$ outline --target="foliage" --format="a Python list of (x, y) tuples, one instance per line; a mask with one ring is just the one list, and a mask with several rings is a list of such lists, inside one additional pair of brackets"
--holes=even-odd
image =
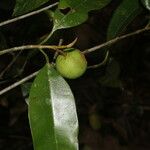
[[(66, 0), (61, 0), (58, 8), (54, 13), (53, 17), (54, 23), (53, 29), (54, 31), (60, 29), (72, 27), (79, 25), (84, 22), (88, 19), (88, 12), (92, 10), (99, 9), (100, 9), (107, 5), (111, 0), (94, 0), (96, 1), (87, 0), (81, 1), (83, 0), (72, 0), (74, 1)], [(61, 13), (61, 9), (67, 9), (65, 8), (70, 8), (69, 12), (66, 14)]]
[(24, 14), (33, 10), (39, 7), (45, 3), (49, 1), (47, 0), (16, 0), (16, 4), (14, 9), (13, 16), (16, 16)]
[[(72, 92), (68, 84), (64, 79), (57, 71), (53, 63), (49, 64), (47, 60), (46, 64), (42, 62), (40, 57), (35, 63), (40, 68), (41, 68), (32, 85), (33, 86), (28, 85), (29, 89), (25, 89), (26, 90), (25, 95), (29, 93), (28, 110), (28, 114), (31, 131), (33, 140), (34, 150), (78, 150), (78, 121), (74, 97)], [(43, 41), (38, 44), (43, 44), (52, 36), (54, 32), (61, 29), (65, 29), (65, 31), (70, 28), (82, 25), (89, 19), (89, 14), (101, 10), (108, 5), (114, 2), (110, 0), (60, 0), (55, 8), (47, 11), (42, 17), (46, 14), (50, 15), (51, 18), (46, 17), (45, 22), (49, 22), (52, 30), (49, 34), (50, 27), (48, 26), (46, 29), (46, 35), (44, 35), (44, 41), (42, 36), (37, 40), (30, 40), (35, 42), (43, 40)], [(115, 9), (110, 20), (107, 31), (105, 40), (108, 41), (114, 38), (119, 36), (125, 32), (127, 28), (142, 11), (144, 11), (144, 8), (149, 11), (150, 9), (150, 5), (149, 0), (141, 0), (141, 2), (138, 0), (122, 0), (119, 5)], [(110, 54), (107, 62), (105, 68), (104, 76), (99, 77), (98, 81), (100, 85), (105, 87), (120, 88), (123, 86), (121, 82), (120, 75), (121, 69), (118, 61)], [(16, 0), (16, 3), (14, 7), (12, 16), (19, 16), (48, 5), (50, 2), (47, 0)], [(4, 33), (0, 31), (0, 49), (4, 49), (12, 45), (7, 45), (12, 39), (8, 43)], [(23, 23), (23, 28), (24, 30), (20, 37), (27, 32), (30, 27), (27, 26), (38, 24), (38, 19), (33, 20), (29, 20), (29, 23)], [(101, 128), (101, 124), (97, 118), (99, 117), (94, 117), (94, 121), (99, 123), (96, 129)], [(47, 59), (50, 56), (44, 51), (40, 49), (40, 53), (41, 51)], [(32, 56), (30, 58), (23, 60), (23, 67), (30, 60)], [(39, 25), (37, 31), (39, 31), (39, 36), (41, 33), (40, 33)], [(45, 28), (45, 23), (41, 28)], [(59, 52), (56, 47), (54, 50)], [(146, 19), (146, 24), (148, 21)], [(16, 35), (18, 32), (16, 30)], [(24, 87), (22, 89), (24, 92)]]
[(123, 0), (121, 4), (119, 6), (115, 11), (112, 16), (111, 21), (108, 28), (107, 36), (107, 40), (109, 40), (119, 35), (124, 31), (128, 24), (132, 22), (135, 17), (139, 14), (140, 14), (141, 10), (141, 7), (138, 0)]
[(150, 1), (148, 0), (141, 0), (142, 4), (150, 11)]
[(74, 98), (70, 89), (68, 85), (64, 79), (53, 69), (53, 67), (48, 64), (46, 64), (40, 71), (32, 85), (29, 98), (29, 118), (33, 139), (34, 147), (36, 150), (49, 149), (54, 149), (61, 150), (63, 146), (63, 150), (74, 150), (78, 149), (77, 137), (78, 127), (78, 122), (77, 118), (75, 105)]

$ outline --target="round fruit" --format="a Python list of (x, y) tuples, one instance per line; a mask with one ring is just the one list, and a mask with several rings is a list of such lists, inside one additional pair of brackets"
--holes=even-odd
[(56, 68), (57, 70), (63, 77), (71, 79), (75, 79), (81, 76), (86, 70), (87, 66), (87, 62), (84, 55), (79, 50), (75, 49), (73, 51), (69, 52), (68, 51), (63, 54), (65, 55), (59, 55), (56, 60)]

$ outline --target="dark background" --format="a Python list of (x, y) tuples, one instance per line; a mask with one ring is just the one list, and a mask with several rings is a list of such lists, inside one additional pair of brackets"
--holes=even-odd
[[(150, 150), (150, 145), (149, 141), (150, 137), (150, 57), (150, 32), (146, 32), (139, 35), (133, 36), (114, 44), (110, 49), (110, 54), (111, 60), (115, 61), (119, 67), (119, 74), (117, 78), (113, 83), (119, 82), (122, 86), (113, 86), (109, 84), (111, 82), (101, 82), (101, 79), (106, 76), (106, 71), (111, 62), (112, 61), (108, 61), (105, 66), (94, 69), (88, 69), (85, 74), (81, 78), (74, 80), (67, 80), (75, 96), (80, 126), (79, 137), (80, 149), (83, 150), (138, 150)], [(20, 86), (0, 96), (0, 150), (32, 150), (32, 140), (28, 121), (26, 100), (28, 96), (22, 93), (26, 91), (21, 89), (25, 86)], [(89, 19), (82, 25), (69, 29), (59, 31), (55, 33), (49, 42), (52, 44), (58, 44), (60, 38), (64, 39), (64, 44), (71, 42), (75, 37), (79, 37), (75, 47), (83, 50), (94, 46), (101, 43), (105, 42), (107, 30), (112, 14), (119, 4), (121, 0), (115, 0), (106, 7), (99, 11), (93, 11), (89, 13)], [(31, 17), (2, 27), (0, 27), (0, 49), (28, 44), (34, 44), (38, 41), (51, 30), (47, 16), (43, 13)], [(19, 53), (11, 53), (6, 55), (0, 56), (0, 90), (6, 87), (39, 69), (44, 65), (45, 61), (43, 57), (40, 53), (33, 53), (31, 58), (28, 57), (29, 52), (21, 52)], [(149, 16), (149, 12), (143, 9), (142, 13), (136, 17), (133, 21), (127, 28), (124, 34), (142, 28), (146, 25)], [(11, 18), (15, 2), (12, 0), (0, 0), (0, 22)], [(100, 50), (86, 55), (88, 61), (88, 65), (93, 65), (99, 63), (104, 59), (105, 53), (105, 49)], [(98, 129), (92, 123), (97, 121), (100, 126)], [(9, 64), (15, 57), (16, 59), (11, 67), (8, 67)], [(47, 53), (51, 61), (54, 55), (50, 53)], [(95, 118), (91, 124), (91, 119), (94, 114)], [(6, 67), (7, 69), (2, 76), (2, 73)], [(115, 73), (116, 66), (112, 69)]]

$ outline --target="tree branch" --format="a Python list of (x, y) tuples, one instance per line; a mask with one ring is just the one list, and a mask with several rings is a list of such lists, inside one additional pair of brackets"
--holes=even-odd
[(5, 49), (0, 51), (0, 55), (3, 55), (10, 52), (19, 51), (31, 49), (49, 49), (54, 51), (57, 52), (62, 53), (60, 54), (64, 55), (64, 52), (61, 50), (59, 49), (62, 49), (69, 48), (73, 46), (77, 40), (77, 37), (76, 39), (67, 45), (59, 45), (61, 46), (57, 45), (59, 46), (55, 45), (29, 45), (19, 46), (11, 48)]
[(113, 44), (128, 37), (142, 33), (146, 31), (150, 30), (150, 26), (146, 26), (145, 28), (134, 31), (136, 32), (131, 32), (131, 33), (120, 36), (108, 41), (104, 43), (93, 47), (89, 49), (87, 49), (84, 51), (82, 52), (85, 54), (93, 52), (97, 50), (105, 47)]
[[(0, 51), (0, 55), (2, 55), (9, 52), (23, 50), (27, 49), (40, 48), (44, 48), (42, 49), (46, 48), (50, 48), (51, 50), (51, 48), (57, 52), (63, 53), (64, 52), (58, 49), (58, 48), (62, 49), (64, 48), (68, 48), (72, 47), (75, 43), (77, 39), (74, 40), (74, 41), (67, 45), (60, 45), (61, 43), (61, 39), (60, 41), (59, 46), (51, 45), (53, 46), (47, 45), (29, 45), (16, 47), (8, 49), (7, 49)], [(11, 85), (7, 87), (0, 91), (0, 95), (1, 95), (20, 85), (25, 82), (31, 79), (35, 76), (36, 76), (39, 71), (37, 71), (33, 73), (19, 81), (14, 83), (14, 84)]]
[[(38, 48), (45, 49), (52, 49), (58, 52), (63, 53), (61, 50), (57, 50), (59, 49), (68, 48), (72, 47), (75, 43), (77, 39), (76, 38), (73, 42), (67, 45), (58, 46), (52, 45), (29, 45), (16, 47), (8, 49), (7, 49), (0, 51), (0, 55), (1, 55), (14, 51), (16, 51), (28, 49), (34, 49)], [(109, 41), (104, 43), (91, 48), (84, 51), (82, 52), (85, 54), (92, 52), (93, 52), (99, 49), (115, 43), (121, 40), (131, 36), (139, 34), (146, 31), (150, 30), (150, 26), (146, 26), (145, 28), (137, 30), (138, 31), (132, 32), (131, 33), (121, 36), (117, 37)], [(1, 95), (14, 88), (29, 80), (35, 76), (37, 75), (38, 71), (30, 75), (15, 83), (0, 91), (0, 95)]]
[(38, 74), (39, 71), (37, 71), (24, 78), (17, 82), (16, 82), (13, 84), (7, 87), (0, 91), (0, 95), (4, 94), (5, 93), (18, 86), (31, 79)]
[(0, 55), (4, 55), (4, 54), (16, 51), (19, 51), (31, 49), (50, 49), (56, 51), (58, 51), (60, 53), (64, 53), (62, 51), (57, 49), (58, 48), (66, 48), (66, 46), (61, 46), (61, 47), (53, 45), (52, 46), (48, 45), (23, 45), (25, 46), (21, 46), (10, 48), (0, 51)]
[(36, 10), (34, 11), (21, 16), (11, 19), (8, 20), (0, 23), (0, 27), (14, 22), (18, 21), (23, 19), (34, 15), (40, 13), (53, 7), (59, 4), (58, 3), (58, 2), (55, 3), (45, 7), (38, 10)]

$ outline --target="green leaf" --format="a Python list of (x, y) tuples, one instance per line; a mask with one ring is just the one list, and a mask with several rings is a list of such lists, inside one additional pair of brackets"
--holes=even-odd
[(74, 98), (69, 86), (66, 82), (50, 65), (46, 64), (40, 71), (32, 85), (29, 98), (29, 120), (32, 133), (34, 148), (34, 150), (77, 150), (78, 148), (77, 136), (78, 130), (78, 122)]
[[(60, 0), (59, 7), (54, 13), (53, 16), (53, 20), (54, 24), (53, 31), (55, 31), (59, 29), (73, 27), (79, 25), (87, 20), (88, 16), (88, 12), (92, 10), (100, 9), (107, 5), (112, 0), (97, 0), (91, 1), (93, 0)], [(61, 10), (68, 8), (70, 9), (68, 13), (66, 14), (62, 13)]]
[(141, 13), (142, 7), (140, 7), (139, 0), (123, 0), (123, 1), (116, 10), (113, 15), (108, 28), (107, 35), (107, 40), (109, 40), (119, 35), (120, 33), (121, 35), (121, 32), (125, 30), (128, 24), (130, 24), (137, 15)]
[(149, 10), (150, 10), (150, 0), (141, 0), (142, 3), (145, 7), (146, 8)]
[(50, 0), (16, 0), (15, 8), (14, 9), (13, 16), (16, 16), (24, 14), (33, 10), (39, 7), (45, 3), (49, 1)]
[(60, 0), (59, 7), (61, 9), (63, 9), (69, 7), (77, 11), (79, 10), (83, 10), (84, 12), (88, 12), (92, 10), (99, 9), (103, 8), (105, 6), (112, 1), (110, 0), (93, 0), (95, 1), (87, 0), (70, 0), (72, 1), (68, 0)]

